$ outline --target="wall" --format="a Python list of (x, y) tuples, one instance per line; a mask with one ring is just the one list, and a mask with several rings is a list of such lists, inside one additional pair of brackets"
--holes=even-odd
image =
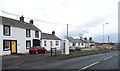
[(86, 43), (86, 47), (89, 48), (93, 48), (89, 46), (91, 45), (95, 45), (95, 46), (92, 47), (95, 48), (97, 46), (94, 44), (96, 43)]
[[(76, 44), (75, 42), (76, 46), (83, 47), (85, 47), (85, 43), (83, 43), (83, 46), (81, 42), (79, 46), (77, 42)], [(73, 43), (70, 42), (70, 44), (69, 42), (70, 46), (73, 46)]]
[[(20, 53), (27, 52), (26, 49), (26, 38), (25, 40), (26, 36), (26, 30), (24, 29), (14, 27), (10, 27), (11, 29), (11, 35), (10, 36), (6, 36), (2, 35), (2, 39), (5, 40), (17, 40), (17, 53)], [(12, 52), (8, 51), (3, 51), (3, 54), (10, 54)]]
[[(33, 30), (31, 30), (31, 36), (32, 37), (26, 38), (26, 29), (14, 27), (10, 27), (11, 29), (11, 36), (5, 36), (3, 34), (1, 38), (0, 39), (2, 42), (2, 43), (0, 43), (0, 45), (2, 45), (1, 49), (0, 47), (0, 50), (3, 50), (3, 44), (3, 40), (17, 40), (17, 53), (28, 53), (29, 51), (29, 49), (26, 49), (26, 40), (31, 40), (31, 47), (33, 44), (33, 39), (39, 39), (40, 41), (41, 36), (41, 32), (39, 32), (40, 36), (39, 34), (39, 38), (35, 38), (35, 31)], [(1, 55), (11, 54), (11, 51), (2, 51), (3, 54)], [(2, 29), (2, 33), (1, 31), (0, 34), (3, 33), (3, 27), (1, 24), (0, 29)]]
[[(49, 51), (51, 47), (50, 45), (50, 41), (52, 41), (52, 48), (55, 48), (56, 47), (58, 51), (61, 47), (61, 40), (54, 40), (42, 39), (42, 47), (44, 47)], [(59, 41), (59, 45), (57, 47), (56, 45), (56, 41)], [(44, 41), (46, 41), (46, 46), (44, 46)]]
[(1, 23), (0, 26), (0, 35), (1, 33), (0, 38), (0, 55), (2, 55), (3, 46), (2, 42), (3, 44), (2, 37), (1, 35), (3, 34), (3, 29)]
[(2, 42), (3, 44), (2, 38), (1, 34), (2, 35), (3, 28), (2, 27), (2, 19), (0, 15), (0, 55), (2, 55), (2, 49), (3, 45)]
[[(33, 45), (33, 39), (37, 39), (40, 40), (41, 38), (41, 32), (39, 32), (39, 38), (35, 38), (35, 30), (31, 30), (31, 37), (30, 37), (24, 38), (27, 40), (31, 40), (31, 48)], [(25, 30), (25, 37), (26, 37), (26, 28)], [(25, 42), (26, 42), (26, 41), (25, 40)]]

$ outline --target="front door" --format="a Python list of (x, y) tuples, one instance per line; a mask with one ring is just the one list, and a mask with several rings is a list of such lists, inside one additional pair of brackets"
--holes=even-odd
[(16, 54), (17, 52), (17, 50), (16, 41), (11, 41), (11, 54)]

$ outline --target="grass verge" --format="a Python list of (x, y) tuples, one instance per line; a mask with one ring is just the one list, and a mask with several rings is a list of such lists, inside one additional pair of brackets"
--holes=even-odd
[(61, 54), (56, 56), (64, 56), (77, 55), (90, 54), (98, 53), (107, 52), (114, 51), (112, 50), (86, 50), (82, 51), (70, 52), (71, 53), (67, 55), (65, 54)]

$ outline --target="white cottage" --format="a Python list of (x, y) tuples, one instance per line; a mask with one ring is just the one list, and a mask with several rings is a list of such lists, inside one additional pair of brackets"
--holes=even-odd
[(57, 48), (58, 51), (61, 47), (61, 39), (56, 36), (54, 31), (53, 30), (52, 34), (44, 33), (40, 34), (43, 36), (41, 36), (42, 42), (42, 47), (45, 47), (48, 51), (52, 48)]
[(84, 42), (86, 43), (86, 48), (93, 48), (93, 50), (96, 46), (96, 42), (92, 40), (92, 37), (90, 37), (88, 41), (87, 38), (84, 38)]
[(28, 53), (28, 49), (32, 46), (40, 46), (41, 32), (37, 27), (33, 25), (33, 20), (30, 20), (30, 23), (24, 22), (24, 18), (23, 16), (19, 18), (21, 19), (19, 20), (17, 20), (1, 16), (0, 17), (0, 35), (1, 33), (0, 38), (0, 55), (12, 54), (21, 53)]
[(81, 39), (75, 39), (72, 37), (68, 37), (70, 47), (71, 46), (79, 46), (81, 48), (85, 48), (86, 44), (85, 46), (85, 42)]

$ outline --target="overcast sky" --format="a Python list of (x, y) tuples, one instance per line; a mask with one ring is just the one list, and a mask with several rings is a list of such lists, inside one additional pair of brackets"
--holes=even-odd
[[(93, 40), (101, 42), (104, 40), (102, 40), (103, 32), (103, 24), (108, 23), (110, 23), (105, 25), (104, 26), (105, 38), (105, 42), (107, 42), (107, 37), (109, 34), (110, 38), (110, 42), (117, 42), (118, 40), (118, 1), (120, 0), (0, 0), (0, 11), (3, 11), (18, 15), (35, 19), (48, 22), (53, 22), (51, 23), (46, 23), (38, 21), (34, 21), (34, 25), (36, 25), (41, 31), (47, 33), (51, 33), (53, 30), (57, 33), (55, 34), (61, 38), (64, 38), (62, 37), (66, 36), (66, 24), (69, 24), (69, 36), (75, 37), (79, 37), (79, 34), (83, 34), (84, 37), (93, 37)], [(0, 12), (0, 15), (3, 16), (19, 20), (19, 17)], [(30, 19), (25, 18), (25, 22), (29, 22)], [(55, 24), (52, 24), (53, 23)]]

